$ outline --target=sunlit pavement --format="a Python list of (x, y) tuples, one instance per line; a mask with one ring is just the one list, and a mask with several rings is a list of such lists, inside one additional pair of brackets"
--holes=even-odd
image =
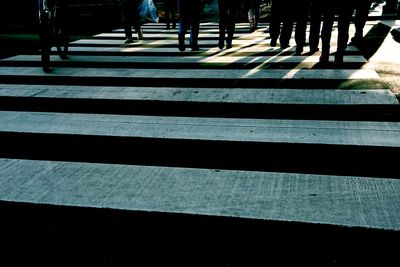
[(295, 56), (294, 42), (287, 48), (271, 47), (264, 27), (249, 35), (246, 24), (239, 24), (233, 49), (217, 49), (218, 24), (206, 23), (202, 25), (199, 51), (178, 52), (176, 30), (165, 30), (165, 24), (144, 24), (144, 39), (125, 46), (122, 29), (71, 42), (69, 59), (63, 61), (55, 54), (51, 57), (52, 71), (46, 74), (41, 69), (39, 53), (21, 54), (0, 61), (0, 218), (3, 256), (0, 261), (26, 263), (65, 263), (146, 262), (148, 266), (240, 266), (288, 263), (292, 266), (323, 266), (390, 262), (397, 261), (397, 247), (392, 245), (399, 240), (400, 228), (398, 156), (400, 152), (400, 128), (399, 103), (392, 92), (398, 92), (399, 45), (390, 34), (391, 28), (370, 20), (367, 26), (364, 46), (349, 45), (342, 65), (333, 63), (334, 48), (328, 65), (319, 64), (319, 54)]
[(391, 32), (394, 29), (398, 29), (400, 26), (400, 21), (390, 20), (380, 22), (391, 29), (384, 39), (383, 43), (381, 45), (374, 55), (370, 58), (367, 65), (375, 69), (381, 77), (381, 79), (399, 98), (400, 90), (400, 44), (398, 39), (397, 42)]

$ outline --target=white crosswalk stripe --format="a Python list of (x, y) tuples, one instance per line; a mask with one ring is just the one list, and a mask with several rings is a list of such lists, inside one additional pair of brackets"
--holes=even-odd
[[(379, 87), (379, 74), (367, 64), (367, 60), (355, 46), (349, 45), (342, 65), (333, 64), (337, 30), (333, 31), (331, 64), (319, 65), (319, 53), (296, 56), (294, 37), (289, 48), (270, 47), (267, 24), (261, 24), (259, 30), (250, 34), (246, 23), (238, 24), (232, 49), (218, 50), (218, 23), (201, 24), (199, 43), (201, 50), (180, 52), (177, 47), (177, 30), (165, 30), (165, 24), (143, 24), (144, 38), (128, 45), (123, 44), (125, 37), (122, 29), (71, 42), (68, 60), (61, 60), (55, 54), (51, 56), (52, 73), (43, 73), (40, 64), (40, 55), (18, 55), (0, 61), (0, 147), (0, 201), (70, 205), (141, 211), (174, 212), (196, 215), (222, 216), (341, 226), (363, 227), (377, 229), (400, 230), (398, 199), (395, 195), (399, 187), (399, 178), (393, 155), (400, 151), (400, 125), (394, 114), (399, 103), (390, 91)], [(83, 178), (68, 181), (62, 173), (50, 186), (47, 167), (51, 170), (64, 169)], [(104, 175), (116, 181), (118, 193), (107, 191)], [(22, 173), (18, 178), (19, 187), (7, 177), (15, 172)], [(299, 188), (294, 194), (291, 188), (276, 187), (277, 182)], [(75, 186), (83, 197), (68, 196)], [(366, 32), (374, 26), (374, 22), (367, 22)], [(314, 194), (318, 194), (319, 202), (314, 202)], [(126, 173), (138, 174), (134, 178)], [(164, 193), (161, 198), (153, 195)], [(342, 168), (337, 164), (348, 164)]]

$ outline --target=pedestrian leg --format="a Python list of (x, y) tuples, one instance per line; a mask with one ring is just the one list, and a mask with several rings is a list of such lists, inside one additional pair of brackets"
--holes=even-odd
[(341, 11), (339, 15), (338, 29), (338, 33), (337, 50), (335, 57), (335, 62), (338, 63), (342, 63), (344, 54), (347, 47), (347, 45), (349, 38), (349, 30), (351, 18), (354, 10), (351, 6), (349, 6), (342, 10)]
[(325, 63), (329, 61), (330, 49), (330, 44), (332, 32), (332, 30), (334, 22), (334, 17), (335, 13), (333, 11), (329, 10), (325, 10), (323, 13), (323, 23), (321, 35), (322, 45), (322, 51), (321, 55), (320, 60), (321, 63)]
[(229, 3), (228, 11), (227, 26), (227, 35), (226, 44), (228, 49), (232, 47), (232, 42), (235, 30), (236, 18), (239, 2), (236, 0), (231, 0)]
[(282, 12), (281, 4), (278, 0), (274, 0), (272, 1), (271, 14), (271, 19), (269, 28), (270, 30), (270, 37), (271, 41), (270, 43), (271, 47), (275, 47), (277, 45), (277, 41), (279, 37), (281, 30), (282, 17), (281, 10)]
[(191, 26), (190, 42), (191, 50), (195, 51), (199, 50), (198, 39), (200, 23), (201, 2), (200, 0), (194, 0), (196, 1), (191, 0), (190, 22)]
[(190, 13), (189, 15), (190, 9), (190, 2), (187, 0), (179, 0), (179, 12), (180, 16), (179, 19), (178, 40), (178, 49), (182, 52), (186, 50), (185, 40), (185, 36), (190, 24)]
[(310, 54), (314, 54), (315, 52), (319, 51), (319, 44), (321, 29), (322, 17), (322, 13), (321, 6), (315, 1), (314, 0), (311, 4), (310, 17), (310, 27), (309, 40)]
[(372, 2), (372, 0), (364, 0), (356, 2), (355, 11), (355, 18), (354, 22), (355, 28), (355, 34), (351, 41), (356, 44), (357, 44), (361, 42), (363, 38), (363, 30), (365, 26), (366, 22), (368, 18), (369, 12)]

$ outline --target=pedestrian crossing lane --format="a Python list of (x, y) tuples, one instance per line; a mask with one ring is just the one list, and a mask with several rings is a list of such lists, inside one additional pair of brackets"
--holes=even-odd
[[(228, 147), (240, 143), (242, 149), (253, 151), (252, 144), (269, 148), (278, 155), (279, 149), (272, 149), (277, 144), (287, 147), (289, 153), (299, 154), (303, 148), (311, 159), (314, 148), (327, 157), (326, 148), (348, 151), (377, 151), (377, 155), (365, 156), (367, 162), (378, 162), (380, 169), (386, 167), (378, 156), (398, 150), (400, 146), (398, 122), (378, 121), (355, 121), (351, 119), (324, 119), (268, 118), (225, 117), (224, 108), (231, 104), (239, 104), (244, 114), (251, 104), (264, 113), (274, 106), (285, 106), (281, 109), (297, 109), (299, 113), (306, 107), (331, 106), (335, 109), (378, 106), (385, 108), (396, 106), (398, 102), (390, 91), (379, 88), (350, 90), (341, 88), (343, 83), (376, 81), (380, 78), (377, 72), (366, 65), (367, 61), (353, 45), (348, 47), (344, 64), (319, 66), (318, 54), (294, 56), (295, 46), (285, 49), (269, 47), (269, 34), (262, 28), (253, 34), (247, 33), (247, 24), (238, 24), (232, 49), (222, 50), (217, 49), (217, 23), (202, 24), (199, 44), (202, 51), (179, 52), (177, 46), (177, 31), (164, 29), (164, 24), (144, 24), (144, 39), (131, 45), (123, 45), (124, 37), (122, 30), (99, 34), (90, 39), (80, 40), (71, 43), (69, 60), (65, 61), (52, 57), (54, 65), (51, 73), (42, 73), (39, 55), (19, 55), (0, 61), (0, 98), (11, 110), (0, 111), (1, 134), (13, 140), (32, 140), (36, 135), (82, 142), (88, 138), (104, 138), (104, 146), (110, 147), (122, 139), (127, 145), (142, 141), (149, 146), (144, 149), (166, 155), (171, 152), (162, 150), (171, 143), (188, 142), (179, 150), (188, 153), (185, 157), (206, 161), (197, 163), (211, 177), (213, 173), (211, 163), (194, 155), (202, 149), (217, 152), (215, 144)], [(400, 229), (400, 224), (395, 217), (397, 202), (393, 204), (391, 198), (399, 185), (398, 179), (387, 179), (383, 173), (375, 180), (364, 177), (357, 158), (347, 157), (355, 165), (359, 175), (355, 177), (345, 174), (340, 177), (329, 175), (334, 170), (313, 168), (311, 161), (306, 173), (291, 175), (284, 166), (275, 173), (269, 172), (270, 165), (252, 167), (247, 173), (245, 153), (234, 155), (245, 161), (240, 172), (235, 171), (234, 160), (228, 164), (229, 168), (223, 178), (237, 176), (247, 189), (252, 187), (251, 177), (264, 176), (259, 181), (282, 177), (289, 180), (296, 176), (296, 184), (313, 180), (312, 188), (319, 188), (321, 195), (338, 194), (330, 191), (333, 186), (347, 188), (344, 184), (357, 181), (348, 197), (351, 203), (345, 212), (335, 207), (336, 214), (330, 213), (334, 203), (328, 198), (319, 206), (305, 206), (303, 211), (320, 209), (311, 219), (305, 213), (295, 213), (291, 210), (281, 210), (277, 214), (240, 209), (240, 214), (245, 218), (275, 219), (291, 221), (369, 227), (383, 229)], [(104, 202), (104, 207), (138, 210), (154, 210), (162, 212), (181, 212), (219, 216), (237, 216), (228, 210), (213, 210), (212, 203), (203, 203), (204, 209), (173, 201), (174, 191), (169, 193), (164, 204), (155, 201), (149, 206), (137, 205), (137, 201)], [(139, 162), (152, 172), (189, 174), (191, 178), (201, 176), (203, 172), (171, 154), (166, 162), (173, 162), (163, 168), (154, 165), (168, 163), (153, 161)], [(39, 193), (40, 186), (21, 193), (14, 187), (11, 192), (0, 192), (1, 198), (13, 201), (29, 201), (58, 204), (52, 190)], [(164, 108), (178, 109), (183, 102), (190, 109), (215, 107), (216, 112), (212, 118), (191, 115), (183, 108), (178, 116), (168, 116)], [(388, 194), (383, 194), (378, 190), (370, 189), (377, 201), (362, 203), (356, 199), (363, 192), (357, 191), (367, 179), (369, 188), (380, 184)], [(120, 171), (122, 166), (109, 162), (106, 156), (102, 165), (78, 163), (80, 169)], [(29, 179), (30, 162), (5, 159), (1, 164), (6, 170), (10, 166), (18, 166), (26, 171), (25, 182), (35, 183)], [(59, 193), (66, 205), (84, 205), (99, 207), (99, 201), (69, 201), (66, 193)], [(141, 110), (117, 110), (127, 100), (132, 107), (152, 105), (152, 116)], [(117, 114), (109, 114), (107, 110), (90, 110), (97, 100), (113, 106)], [(375, 203), (382, 203), (387, 213), (369, 217), (364, 211), (370, 208), (377, 211), (381, 208)], [(303, 187), (291, 200), (299, 204), (307, 189)], [(147, 175), (142, 175), (137, 183), (128, 184), (129, 188), (144, 186)], [(39, 159), (22, 149), (18, 153), (34, 161)], [(56, 154), (57, 160), (67, 159), (62, 148)], [(134, 172), (138, 169), (134, 160), (126, 159)], [(99, 187), (87, 193), (97, 195), (105, 192)], [(346, 212), (353, 209), (360, 213), (350, 218)], [(319, 80), (334, 84), (331, 88), (324, 88)], [(161, 185), (163, 178), (161, 174), (153, 184)], [(307, 87), (296, 87), (302, 81), (307, 81)], [(191, 171), (182, 171), (176, 167), (190, 167)], [(97, 158), (98, 149), (87, 157)], [(40, 184), (47, 179), (44, 175), (37, 179)], [(288, 89), (282, 81), (293, 81)], [(267, 191), (259, 187), (260, 192), (268, 198)], [(75, 111), (70, 103), (80, 107), (79, 112)], [(65, 168), (73, 169), (73, 164), (65, 163)], [(274, 201), (282, 206), (284, 198)], [(43, 173), (39, 170), (33, 177), (38, 177)], [(184, 181), (184, 176), (178, 176), (177, 181)], [(243, 197), (242, 208), (248, 205)], [(49, 164), (41, 158), (40, 165)], [(287, 160), (288, 167), (295, 163)], [(203, 191), (215, 195), (219, 192)], [(40, 194), (44, 199), (33, 198)], [(2, 157), (12, 156), (3, 152)], [(19, 101), (28, 104), (21, 107)], [(50, 155), (46, 160), (54, 162)], [(43, 138), (43, 148), (47, 139)], [(205, 183), (197, 186), (205, 188)], [(328, 158), (335, 161), (334, 155)], [(132, 152), (132, 158), (138, 157)], [(75, 182), (84, 184), (84, 180)]]

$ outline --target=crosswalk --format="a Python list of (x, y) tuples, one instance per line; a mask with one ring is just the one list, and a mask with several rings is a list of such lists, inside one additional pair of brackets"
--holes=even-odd
[[(349, 46), (342, 64), (318, 64), (320, 54), (295, 56), (294, 39), (288, 49), (270, 47), (265, 23), (255, 33), (248, 33), (247, 24), (238, 24), (232, 49), (217, 49), (218, 25), (214, 23), (203, 23), (200, 30), (199, 51), (178, 52), (176, 30), (166, 30), (163, 24), (149, 23), (143, 26), (145, 39), (125, 46), (123, 30), (99, 34), (92, 38), (71, 42), (69, 60), (61, 60), (55, 55), (51, 56), (52, 73), (41, 71), (39, 54), (13, 56), (0, 61), (0, 203), (23, 203), (67, 207), (81, 207), (129, 211), (139, 217), (144, 213), (156, 214), (155, 220), (178, 214), (176, 225), (191, 224), (204, 235), (216, 232), (200, 230), (191, 216), (199, 216), (199, 221), (207, 220), (211, 227), (227, 222), (222, 228), (235, 230), (229, 220), (242, 219), (260, 231), (266, 226), (276, 230), (272, 239), (276, 242), (281, 239), (290, 242), (299, 232), (309, 237), (296, 241), (316, 250), (322, 250), (312, 243), (322, 235), (327, 237), (326, 246), (335, 233), (342, 233), (335, 240), (343, 243), (343, 249), (335, 256), (340, 258), (350, 245), (376, 248), (375, 237), (380, 234), (388, 240), (397, 236), (400, 229), (400, 211), (398, 159), (400, 140), (399, 103), (390, 91), (376, 86), (380, 77), (355, 46)], [(223, 261), (236, 260), (226, 249)], [(360, 232), (366, 236), (365, 243), (355, 238)], [(179, 238), (184, 238), (177, 228), (172, 229)], [(366, 33), (376, 22), (370, 21), (366, 27)], [(146, 218), (154, 228), (155, 221)], [(248, 231), (238, 227), (235, 231)]]

